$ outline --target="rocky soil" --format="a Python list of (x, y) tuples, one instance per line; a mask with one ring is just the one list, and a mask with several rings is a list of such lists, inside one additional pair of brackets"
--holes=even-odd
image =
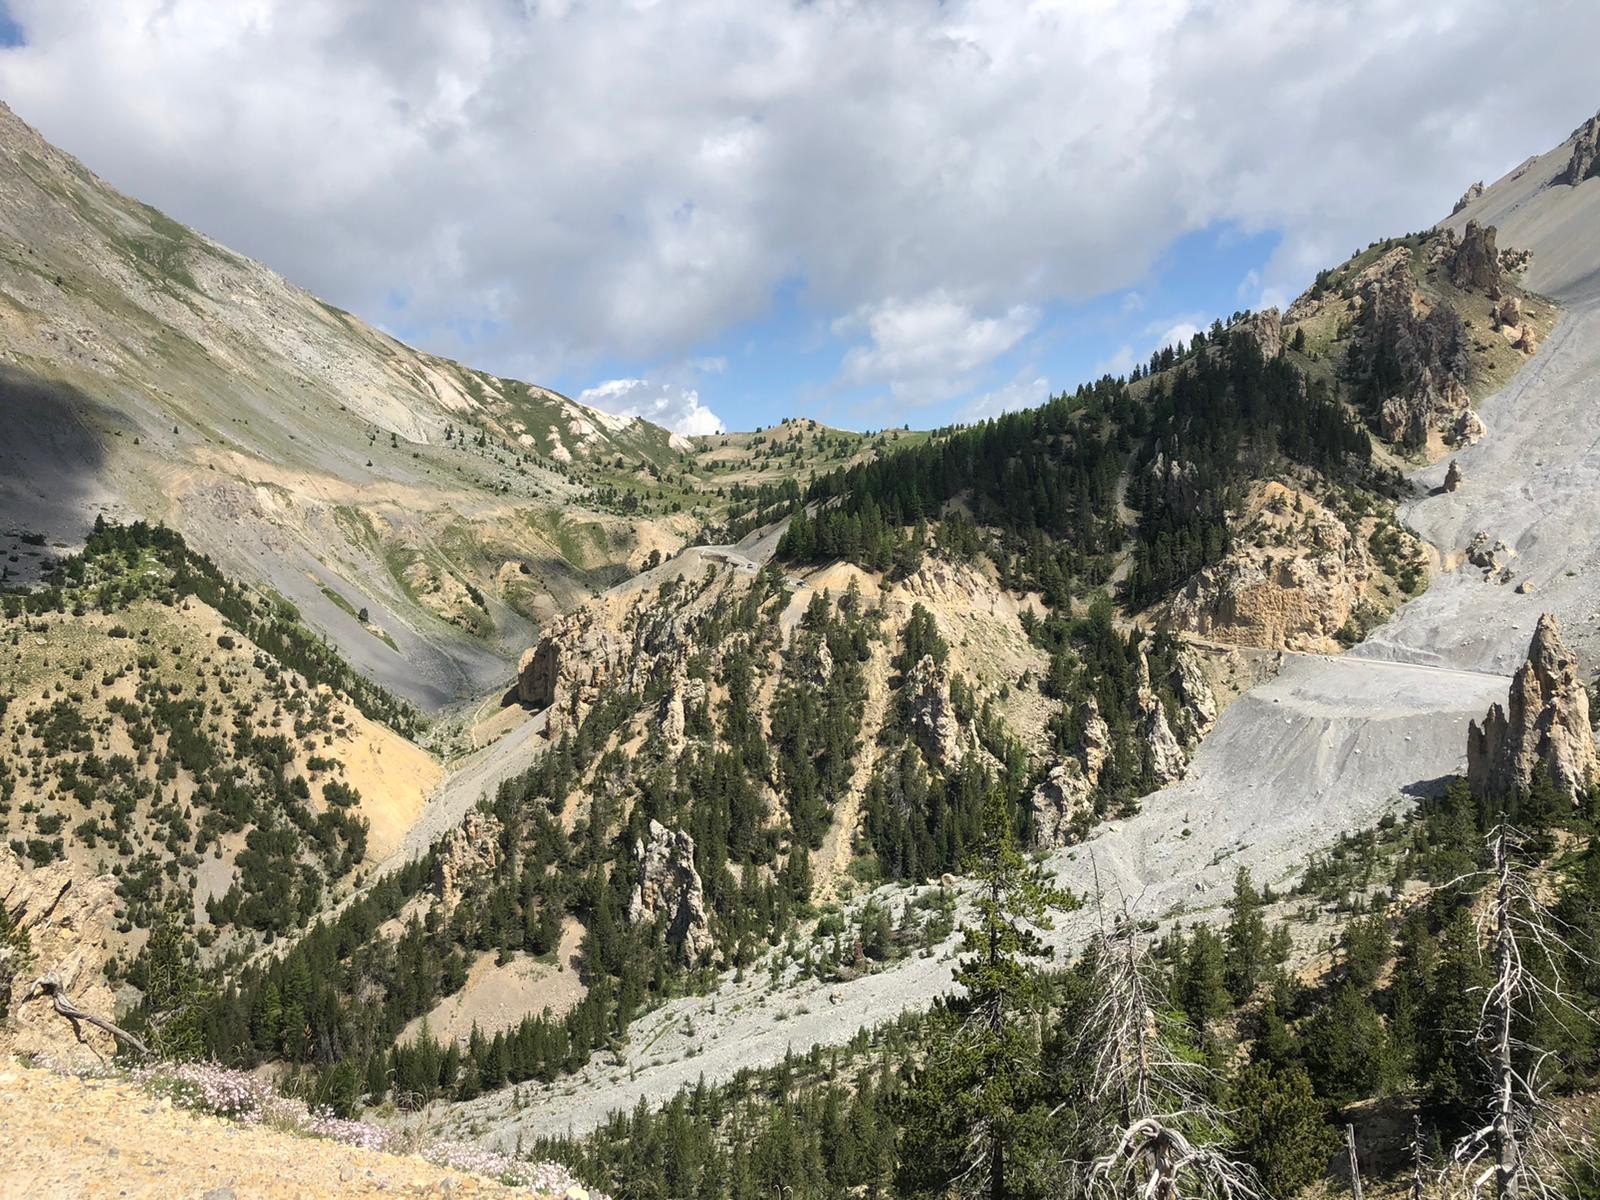
[(524, 1198), (540, 1194), (410, 1157), (365, 1150), (177, 1109), (127, 1081), (56, 1074), (0, 1061), (0, 1200), (303, 1200), (307, 1198), (431, 1197)]

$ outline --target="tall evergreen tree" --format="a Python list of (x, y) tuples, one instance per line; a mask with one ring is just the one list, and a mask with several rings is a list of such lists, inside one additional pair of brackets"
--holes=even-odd
[(1035, 870), (1016, 848), (1011, 807), (1002, 793), (993, 790), (984, 805), (981, 846), (965, 865), (978, 886), (975, 921), (961, 926), (965, 957), (955, 975), (965, 994), (943, 1014), (941, 1032), (907, 1094), (899, 1181), (911, 1195), (944, 1195), (950, 1189), (995, 1200), (1046, 1195), (1049, 1169), (1047, 1098), (1040, 1080), (1040, 1019), (1049, 991), (1035, 964), (1052, 954), (1037, 932), (1053, 927), (1052, 913), (1073, 906), (1074, 899)]

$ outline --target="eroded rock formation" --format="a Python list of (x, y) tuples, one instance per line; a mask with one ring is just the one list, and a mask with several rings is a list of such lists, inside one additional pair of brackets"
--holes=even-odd
[(1600, 177), (1600, 114), (1596, 114), (1575, 130), (1572, 136), (1573, 148), (1567, 166), (1553, 181), (1557, 184), (1576, 186), (1588, 179)]
[(1337, 648), (1336, 636), (1362, 602), (1379, 573), (1363, 534), (1353, 532), (1338, 516), (1307, 494), (1270, 482), (1252, 500), (1253, 511), (1235, 538), (1234, 548), (1219, 562), (1200, 570), (1164, 607), (1159, 618), (1166, 628), (1233, 645), (1273, 649), (1328, 651)]
[[(1386, 440), (1418, 448), (1434, 440), (1455, 444), (1471, 443), (1483, 434), (1481, 423), (1471, 409), (1466, 384), (1470, 368), (1468, 335), (1458, 313), (1447, 304), (1428, 305), (1415, 286), (1411, 251), (1403, 245), (1384, 254), (1356, 278), (1355, 288), (1360, 307), (1359, 324), (1363, 373), (1373, 371), (1379, 360), (1392, 356), (1407, 365), (1400, 387), (1377, 400), (1378, 430)], [(1461, 248), (1448, 239), (1435, 248), (1447, 263), (1453, 263)]]
[(1463, 477), (1457, 460), (1452, 459), (1449, 464), (1443, 485), (1444, 492), (1455, 492), (1462, 486)]
[(1528, 789), (1541, 766), (1551, 785), (1575, 801), (1587, 789), (1600, 766), (1590, 722), (1588, 696), (1580, 676), (1577, 658), (1562, 642), (1556, 617), (1546, 612), (1540, 618), (1530, 644), (1527, 660), (1514, 675), (1506, 706), (1493, 705), (1481, 726), (1471, 722), (1468, 737), (1468, 778), (1475, 795), (1499, 801)]
[(1111, 734), (1093, 697), (1084, 704), (1079, 727), (1079, 751), (1057, 763), (1029, 797), (1036, 840), (1041, 846), (1058, 847), (1070, 844), (1075, 838), (1074, 822), (1080, 816), (1092, 813), (1093, 797), (1105, 762), (1111, 751)]
[(433, 883), (435, 892), (447, 914), (456, 907), (469, 881), (489, 875), (499, 864), (501, 859), (500, 839), (502, 828), (498, 819), (486, 811), (474, 808), (466, 816), (460, 825), (449, 831), (441, 841), (436, 854)]
[(560, 661), (560, 646), (556, 640), (547, 636), (523, 654), (519, 662), (518, 677), (518, 697), (524, 703), (543, 708), (549, 706), (554, 700)]
[(680, 754), (687, 744), (688, 717), (706, 703), (707, 691), (705, 680), (690, 676), (681, 662), (676, 667), (658, 706), (658, 726), (663, 743), (669, 754)]
[(1460, 242), (1448, 258), (1448, 271), (1451, 281), (1459, 288), (1484, 291), (1492, 297), (1498, 296), (1501, 283), (1500, 257), (1496, 245), (1496, 226), (1479, 226), (1476, 221), (1468, 220)]
[[(1171, 713), (1152, 680), (1148, 659), (1141, 650), (1137, 665), (1135, 732), (1142, 761), (1148, 762), (1156, 785), (1165, 786), (1182, 778), (1194, 750), (1214, 725), (1219, 711), (1215, 696), (1194, 654), (1181, 648), (1169, 677), (1164, 681), (1177, 705)], [(1092, 697), (1079, 712), (1078, 751), (1058, 762), (1028, 798), (1036, 838), (1041, 846), (1060, 847), (1075, 841), (1079, 826), (1086, 827), (1104, 766), (1112, 750), (1111, 732)]]
[(635, 853), (639, 865), (637, 879), (630, 901), (629, 920), (634, 923), (652, 922), (664, 913), (666, 917), (666, 936), (669, 943), (681, 947), (685, 960), (692, 966), (707, 960), (714, 952), (714, 939), (711, 932), (702, 883), (694, 865), (695, 845), (692, 836), (681, 830), (670, 830), (653, 819), (649, 826), (647, 838), (636, 842)]
[(969, 741), (955, 715), (949, 693), (948, 672), (929, 655), (924, 655), (905, 675), (901, 695), (905, 715), (914, 739), (933, 763), (943, 766), (957, 763), (969, 748)]

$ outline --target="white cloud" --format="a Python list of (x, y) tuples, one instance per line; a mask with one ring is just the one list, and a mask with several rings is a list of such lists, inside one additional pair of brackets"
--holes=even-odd
[[(403, 325), (430, 348), (454, 352), (453, 327), (494, 329), (471, 353), (490, 369), (525, 360), (568, 371), (601, 359), (676, 361), (730, 328), (765, 318), (785, 287), (825, 326), (841, 314), (865, 314), (864, 340), (844, 369), (895, 383), (906, 398), (938, 391), (942, 375), (1025, 335), (1039, 309), (1134, 286), (1176, 236), (1219, 222), (1282, 233), (1260, 289), (1292, 290), (1356, 246), (1436, 220), (1471, 179), (1494, 175), (1558, 141), (1594, 108), (1592, 48), (1600, 38), (1600, 4), (1551, 5), (1510, 21), (1500, 0), (1417, 6), (1410, 0), (1145, 0), (1018, 4), (1013, 0), (847, 0), (758, 6), (729, 0), (539, 4), (484, 0), (6, 0), (29, 44), (0, 52), (0, 91), (22, 116), (115, 183), (367, 317), (384, 318), (392, 292), (410, 297)], [(931, 339), (943, 318), (958, 344), (940, 351)]]
[(698, 391), (694, 388), (668, 382), (655, 382), (635, 377), (605, 381), (583, 391), (577, 398), (580, 403), (620, 416), (642, 418), (677, 433), (692, 436), (722, 432), (725, 428), (723, 421), (710, 409), (701, 403)]
[(941, 399), (965, 390), (973, 375), (1016, 346), (1038, 324), (1038, 310), (1019, 304), (993, 316), (981, 316), (941, 291), (909, 301), (891, 300), (862, 308), (833, 322), (833, 332), (840, 337), (866, 336), (868, 341), (851, 346), (841, 363), (841, 379), (852, 385), (888, 384), (897, 398), (912, 403)]
[(1170, 347), (1176, 349), (1181, 345), (1186, 346), (1199, 330), (1199, 326), (1192, 321), (1184, 320), (1171, 325), (1158, 337), (1153, 348), (1158, 351)]
[(965, 406), (959, 418), (964, 422), (973, 423), (1006, 413), (1037, 406), (1050, 396), (1050, 381), (1045, 375), (1035, 375), (1031, 370), (1020, 373), (1009, 382), (978, 397)]
[(1096, 363), (1092, 370), (1093, 377), (1097, 379), (1105, 375), (1120, 376), (1127, 376), (1136, 364), (1136, 360), (1132, 346), (1125, 344), (1120, 346), (1111, 356)]

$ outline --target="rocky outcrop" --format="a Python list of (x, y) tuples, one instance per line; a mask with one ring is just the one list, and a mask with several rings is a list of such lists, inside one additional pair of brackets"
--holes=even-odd
[(519, 700), (523, 703), (542, 708), (550, 706), (555, 698), (560, 661), (560, 645), (555, 639), (547, 636), (523, 654), (519, 662), (517, 687)]
[(948, 672), (930, 655), (925, 655), (905, 674), (900, 693), (902, 709), (913, 739), (935, 766), (954, 766), (968, 753), (977, 749), (975, 737), (957, 720), (950, 697)]
[(1264, 358), (1269, 359), (1276, 358), (1283, 348), (1282, 322), (1279, 311), (1275, 306), (1264, 310), (1248, 314), (1234, 327), (1256, 341)]
[(28, 998), (30, 985), (39, 977), (52, 972), (78, 1008), (113, 1020), (116, 1000), (103, 972), (110, 955), (109, 936), (115, 912), (115, 881), (109, 876), (78, 879), (63, 862), (32, 870), (7, 849), (0, 848), (0, 908), (4, 909), (11, 932), (0, 944), (0, 1050), (23, 1055), (36, 1055), (51, 1062), (71, 1066), (90, 1066), (107, 1060), (117, 1047), (112, 1036), (85, 1024), (82, 1042), (45, 997)]
[(1186, 517), (1194, 514), (1198, 509), (1201, 499), (1202, 486), (1196, 464), (1174, 458), (1169, 460), (1158, 444), (1155, 455), (1146, 469), (1153, 493), (1159, 493), (1166, 507), (1176, 513)]
[(1529, 788), (1539, 767), (1551, 784), (1575, 802), (1586, 791), (1600, 766), (1589, 718), (1588, 694), (1580, 677), (1577, 658), (1562, 642), (1556, 617), (1546, 612), (1540, 618), (1530, 644), (1527, 660), (1514, 675), (1505, 709), (1497, 703), (1490, 710), (1481, 727), (1474, 721), (1468, 729), (1468, 781), (1478, 797), (1498, 801)]
[(679, 663), (657, 707), (658, 727), (662, 741), (669, 754), (676, 755), (682, 752), (687, 744), (688, 715), (704, 705), (707, 697), (706, 682), (702, 679), (689, 676), (686, 668)]
[(1463, 477), (1457, 460), (1451, 459), (1443, 484), (1443, 490), (1448, 493), (1457, 492), (1463, 483)]
[(582, 610), (558, 623), (522, 658), (517, 691), (522, 702), (546, 709), (548, 739), (555, 742), (578, 728), (605, 686), (622, 673), (627, 657), (627, 649), (621, 637), (591, 611)]
[(433, 879), (434, 890), (447, 914), (453, 910), (471, 881), (485, 877), (499, 866), (501, 859), (500, 839), (502, 831), (501, 822), (491, 814), (479, 808), (467, 813), (461, 824), (445, 835), (436, 849)]
[(681, 948), (686, 962), (693, 966), (709, 960), (715, 950), (702, 883), (694, 865), (694, 839), (683, 830), (670, 830), (653, 819), (649, 826), (647, 839), (636, 842), (635, 855), (638, 861), (638, 874), (629, 905), (629, 921), (635, 924), (652, 922), (665, 914), (667, 942)]
[[(1359, 355), (1351, 361), (1361, 375), (1372, 372), (1380, 360), (1396, 358), (1405, 365), (1403, 382), (1390, 393), (1377, 399), (1378, 430), (1387, 441), (1418, 448), (1435, 441), (1464, 445), (1482, 436), (1483, 427), (1471, 408), (1466, 385), (1470, 368), (1468, 333), (1458, 314), (1448, 303), (1428, 304), (1416, 287), (1410, 250), (1402, 245), (1384, 254), (1356, 278), (1355, 288), (1359, 303)], [(1434, 247), (1444, 262), (1453, 262), (1460, 249), (1449, 234)]]
[(1165, 786), (1181, 778), (1189, 757), (1171, 727), (1165, 705), (1153, 687), (1147, 657), (1141, 648), (1136, 665), (1136, 707), (1135, 733), (1141, 744), (1141, 752), (1156, 786)]
[[(1156, 786), (1165, 786), (1181, 778), (1196, 747), (1215, 724), (1218, 712), (1217, 700), (1196, 658), (1186, 649), (1180, 649), (1166, 685), (1177, 705), (1171, 713), (1152, 680), (1148, 658), (1141, 649), (1136, 666), (1134, 731), (1141, 760), (1148, 763)], [(1093, 815), (1095, 793), (1112, 747), (1111, 731), (1092, 697), (1080, 711), (1077, 752), (1055, 764), (1028, 798), (1035, 838), (1041, 846), (1056, 848), (1070, 844)]]
[(1214, 727), (1218, 714), (1218, 704), (1212, 688), (1195, 656), (1187, 648), (1179, 651), (1169, 684), (1179, 706), (1173, 720), (1174, 728), (1184, 745), (1192, 749)]
[(1079, 759), (1067, 758), (1053, 766), (1047, 776), (1030, 794), (1028, 804), (1032, 819), (1034, 838), (1039, 846), (1054, 849), (1072, 844), (1077, 839), (1079, 826), (1087, 823), (1093, 811), (1093, 798), (1096, 782), (1089, 777)]
[(1588, 179), (1600, 177), (1600, 114), (1597, 114), (1575, 130), (1570, 139), (1573, 144), (1570, 158), (1566, 166), (1553, 182), (1559, 185), (1576, 186)]
[(1093, 798), (1104, 764), (1111, 751), (1111, 733), (1092, 696), (1084, 705), (1080, 721), (1077, 753), (1058, 762), (1031, 794), (1028, 802), (1033, 821), (1034, 835), (1039, 845), (1052, 848), (1068, 845), (1075, 839), (1077, 823), (1086, 822), (1093, 809)]
[(1448, 258), (1448, 274), (1453, 284), (1459, 288), (1482, 291), (1493, 297), (1498, 296), (1501, 284), (1500, 256), (1495, 244), (1497, 227), (1479, 225), (1476, 221), (1468, 220), (1460, 241)]
[(1158, 614), (1162, 627), (1233, 645), (1272, 649), (1327, 651), (1337, 648), (1336, 636), (1365, 598), (1378, 573), (1364, 536), (1353, 534), (1343, 520), (1307, 494), (1270, 482), (1253, 499), (1254, 510), (1235, 537), (1233, 549), (1219, 562), (1198, 571)]
[(1484, 185), (1482, 181), (1477, 181), (1470, 185), (1466, 191), (1458, 200), (1452, 208), (1452, 215), (1460, 212), (1483, 194), (1484, 190)]

